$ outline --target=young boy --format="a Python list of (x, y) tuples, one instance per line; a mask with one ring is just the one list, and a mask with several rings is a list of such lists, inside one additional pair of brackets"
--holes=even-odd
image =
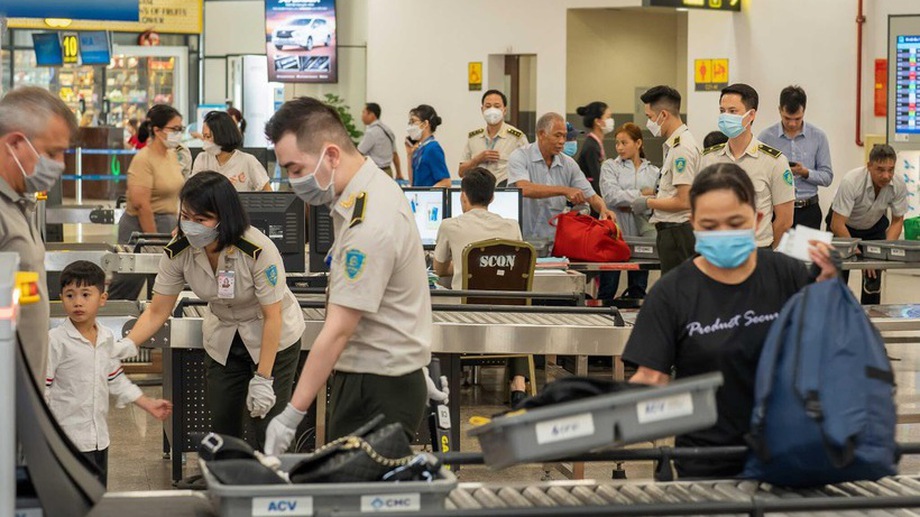
[(112, 358), (113, 332), (95, 322), (99, 308), (105, 305), (106, 298), (104, 270), (89, 261), (77, 261), (65, 267), (61, 275), (61, 300), (68, 319), (49, 333), (49, 353), (45, 393), (46, 401), (63, 430), (88, 461), (98, 467), (101, 482), (105, 485), (107, 478), (107, 454), (110, 441), (106, 421), (109, 405), (109, 393), (117, 397), (116, 406), (121, 407), (133, 402), (161, 421), (171, 413), (172, 405), (169, 401), (149, 398), (125, 376), (119, 360)]

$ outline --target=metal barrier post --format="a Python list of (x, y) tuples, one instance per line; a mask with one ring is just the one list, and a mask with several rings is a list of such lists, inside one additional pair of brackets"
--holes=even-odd
[(82, 173), (83, 169), (82, 164), (82, 157), (83, 151), (82, 147), (77, 147), (75, 150), (75, 175), (77, 176), (75, 184), (75, 193), (77, 205), (82, 205)]

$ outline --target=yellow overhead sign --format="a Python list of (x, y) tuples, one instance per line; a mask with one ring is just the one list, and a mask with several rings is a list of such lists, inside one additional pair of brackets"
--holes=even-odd
[(148, 30), (163, 33), (190, 34), (201, 34), (203, 24), (203, 0), (139, 0), (140, 18), (138, 22), (45, 19), (21, 18), (9, 18), (7, 25), (13, 29), (64, 29), (75, 31), (104, 30), (120, 32), (144, 32)]
[(729, 59), (696, 59), (694, 62), (695, 91), (716, 91), (726, 87), (729, 83)]
[(468, 79), (469, 91), (478, 91), (482, 89), (482, 62), (468, 62)]

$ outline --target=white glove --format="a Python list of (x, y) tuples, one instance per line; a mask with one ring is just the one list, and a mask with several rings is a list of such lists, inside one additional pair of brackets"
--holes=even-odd
[(125, 337), (115, 342), (112, 351), (112, 358), (115, 359), (122, 360), (132, 358), (138, 356), (138, 348), (135, 342), (127, 337)]
[(266, 455), (277, 456), (284, 452), (288, 449), (294, 438), (296, 433), (296, 429), (306, 414), (307, 413), (297, 409), (289, 402), (284, 410), (270, 422), (266, 430), (266, 438), (264, 450)]
[(276, 397), (273, 390), (273, 380), (256, 375), (250, 381), (246, 400), (247, 408), (250, 412), (251, 417), (256, 418), (264, 418), (276, 403)]
[(443, 387), (442, 389), (438, 389), (430, 375), (429, 371), (427, 367), (423, 367), (423, 372), (426, 382), (428, 399), (439, 404), (448, 405), (449, 390), (446, 376), (441, 376), (440, 380)]

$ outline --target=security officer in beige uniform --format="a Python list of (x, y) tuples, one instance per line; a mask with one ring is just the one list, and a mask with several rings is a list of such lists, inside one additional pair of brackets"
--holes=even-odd
[(214, 171), (205, 171), (190, 177), (180, 193), (180, 226), (178, 236), (167, 246), (159, 265), (151, 305), (143, 313), (128, 336), (116, 346), (120, 350), (148, 340), (167, 320), (186, 282), (199, 299), (208, 302), (209, 311), (204, 318), (203, 329), (207, 382), (206, 399), (211, 415), (213, 432), (239, 437), (243, 435), (244, 418), (252, 418), (256, 431), (256, 447), (262, 447), (266, 428), (270, 419), (281, 412), (290, 399), (305, 325), (302, 310), (286, 283), (286, 276), (280, 253), (270, 239), (250, 225), (235, 188), (228, 178)]
[(265, 453), (278, 455), (289, 447), (297, 426), (334, 369), (328, 430), (330, 440), (349, 434), (378, 414), (384, 414), (386, 423), (400, 422), (408, 436), (413, 436), (421, 422), (428, 397), (423, 369), (429, 362), (432, 324), (431, 302), (422, 245), (409, 204), (400, 188), (376, 165), (357, 151), (335, 109), (313, 98), (303, 97), (285, 103), (266, 125), (266, 135), (274, 143), (279, 165), (287, 169), (293, 190), (308, 204), (330, 206), (335, 232), (335, 243), (327, 258), (330, 268), (327, 308), (323, 328), (313, 344), (290, 405), (268, 425)]
[(21, 271), (37, 272), (40, 278), (38, 284), (41, 301), (21, 306), (18, 327), (29, 366), (40, 386), (44, 384), (50, 321), (49, 302), (44, 264), (45, 249), (34, 215), (36, 193), (49, 190), (60, 177), (64, 169), (64, 155), (77, 131), (76, 119), (64, 103), (45, 89), (34, 87), (22, 87), (9, 92), (0, 102), (0, 252), (15, 252), (19, 254)]
[(503, 187), (507, 185), (508, 173), (508, 159), (513, 151), (528, 144), (528, 140), (522, 131), (504, 122), (507, 106), (506, 96), (498, 90), (489, 90), (483, 93), (481, 111), (488, 126), (471, 131), (468, 136), (459, 170), (461, 179), (467, 171), (476, 167), (482, 167), (490, 171), (496, 177), (496, 187)]

